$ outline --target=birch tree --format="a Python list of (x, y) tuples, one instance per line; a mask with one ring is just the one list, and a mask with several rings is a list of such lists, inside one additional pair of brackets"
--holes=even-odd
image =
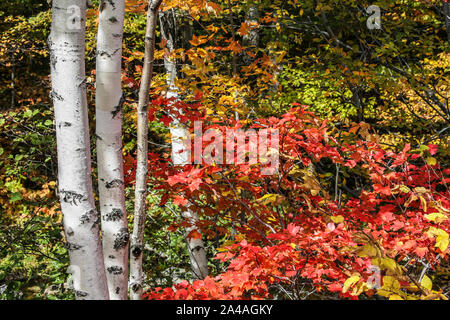
[(73, 277), (76, 299), (108, 299), (109, 297), (98, 225), (99, 221), (93, 195), (91, 171), (91, 161), (85, 74), (85, 32), (86, 0), (54, 0), (52, 7), (52, 19), (51, 34), (48, 40), (50, 55), (52, 88), (51, 95), (53, 101), (56, 127), (58, 166), (58, 190), (63, 216), (63, 222)]
[[(245, 47), (258, 48), (259, 44), (259, 40), (260, 38), (258, 25), (260, 16), (258, 8), (256, 4), (252, 2), (249, 6), (246, 15), (245, 19), (245, 23), (251, 27), (248, 33), (243, 36), (243, 43)], [(248, 64), (252, 63), (254, 59), (245, 54), (244, 59), (244, 63)]]
[(449, 2), (446, 0), (443, 3), (442, 7), (442, 11), (443, 11), (445, 25), (447, 33), (447, 39), (449, 43), (450, 41), (450, 15)]
[(96, 94), (96, 125), (97, 147), (98, 181), (101, 214), (102, 222), (101, 226), (105, 268), (110, 298), (114, 300), (126, 300), (128, 296), (128, 261), (129, 239), (128, 224), (125, 206), (122, 145), (122, 107), (123, 101), (121, 83), (121, 69), (122, 45), (125, 5), (125, 0), (102, 0), (100, 4), (97, 43)]
[[(202, 238), (189, 238), (188, 236), (192, 231), (196, 231), (201, 235), (201, 231), (196, 225), (198, 221), (198, 215), (190, 210), (189, 210), (182, 213), (183, 218), (190, 223), (191, 226), (186, 228), (186, 240), (188, 247), (188, 251), (190, 259), (191, 270), (196, 278), (201, 279), (205, 278), (208, 274), (207, 258), (204, 243)], [(173, 120), (170, 130), (171, 135), (172, 160), (175, 165), (184, 165), (190, 163), (190, 153), (187, 144), (190, 139), (190, 135), (189, 131), (179, 120), (175, 115), (170, 115)], [(176, 44), (177, 35), (179, 29), (178, 24), (178, 18), (175, 9), (159, 13), (161, 34), (162, 38), (167, 41), (166, 46), (170, 53), (177, 49)], [(179, 99), (179, 90), (175, 82), (177, 78), (177, 71), (176, 60), (169, 57), (170, 56), (164, 56), (164, 63), (166, 74), (167, 88), (166, 98), (171, 100), (171, 103)]]
[(158, 10), (162, 0), (151, 0), (148, 7), (145, 37), (145, 55), (139, 94), (137, 122), (137, 164), (136, 173), (135, 196), (134, 225), (131, 240), (130, 281), (130, 297), (134, 300), (140, 300), (143, 292), (143, 277), (142, 262), (143, 238), (146, 215), (146, 209), (148, 162), (148, 108), (150, 87), (153, 75), (154, 56), (155, 46), (155, 32), (158, 16)]

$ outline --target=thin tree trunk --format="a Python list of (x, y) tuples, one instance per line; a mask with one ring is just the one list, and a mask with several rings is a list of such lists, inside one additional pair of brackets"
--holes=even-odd
[(254, 27), (253, 26), (258, 23), (259, 23), (259, 12), (258, 8), (255, 3), (251, 3), (249, 7), (246, 15), (245, 22), (250, 25), (252, 25), (252, 28), (250, 29), (248, 34), (243, 36), (243, 42), (246, 47), (249, 47), (258, 48), (260, 36), (259, 35), (259, 29)]
[(96, 123), (98, 178), (101, 218), (102, 222), (101, 227), (105, 267), (110, 299), (115, 300), (126, 300), (128, 296), (128, 261), (129, 239), (128, 223), (125, 206), (122, 143), (122, 114), (121, 109), (123, 103), (121, 81), (121, 69), (122, 45), (125, 4), (125, 0), (102, 0), (100, 4), (99, 21), (97, 41), (96, 97)]
[(77, 299), (109, 299), (101, 244), (98, 225), (99, 221), (93, 195), (91, 171), (91, 161), (85, 74), (85, 32), (86, 0), (54, 0), (52, 10), (52, 21), (51, 34), (48, 41), (50, 53), (52, 88), (51, 96), (53, 100), (56, 126), (58, 165), (58, 188), (63, 216), (63, 220), (74, 283), (75, 292)]
[(195, 225), (199, 220), (197, 213), (193, 212), (192, 210), (188, 210), (182, 214), (185, 219), (189, 222), (191, 226), (186, 228), (185, 232), (186, 236), (186, 243), (187, 242), (191, 268), (195, 278), (199, 279), (203, 279), (207, 277), (209, 273), (208, 266), (208, 261), (204, 244), (202, 238), (189, 238), (187, 237), (192, 231), (196, 231), (201, 234), (201, 230)]
[[(235, 30), (234, 25), (234, 19), (233, 15), (232, 6), (230, 0), (227, 0), (227, 3), (229, 11), (229, 18), (230, 28), (232, 36), (232, 41), (235, 42), (236, 40)], [(233, 78), (236, 78), (237, 74), (237, 55), (233, 51), (232, 56), (232, 66)], [(239, 122), (239, 114), (236, 109), (235, 112), (235, 120)], [(237, 92), (235, 92), (235, 99), (237, 96)]]
[[(230, 0), (227, 0), (227, 3), (229, 11), (229, 20), (232, 37), (232, 42), (236, 41), (235, 31), (234, 26), (234, 21), (232, 7)], [(232, 62), (232, 66), (233, 76), (235, 77), (237, 73), (237, 57), (235, 53), (233, 51)]]
[[(246, 17), (244, 22), (252, 26), (248, 34), (243, 36), (243, 44), (247, 50), (252, 49), (258, 49), (259, 47), (260, 34), (259, 33), (259, 28), (254, 28), (253, 26), (259, 23), (259, 16), (260, 18), (259, 11), (257, 6), (254, 2), (250, 2), (248, 7)], [(247, 54), (244, 54), (243, 61), (246, 65), (250, 65), (256, 60)], [(242, 101), (245, 107), (249, 107), (246, 101), (242, 96)], [(236, 99), (238, 95), (236, 91)], [(247, 116), (249, 116), (249, 112)], [(239, 118), (236, 119), (239, 120)]]
[[(192, 225), (186, 229), (186, 240), (188, 247), (188, 251), (190, 259), (191, 269), (195, 277), (199, 279), (204, 279), (208, 274), (207, 258), (204, 243), (202, 239), (192, 238), (187, 237), (194, 230), (201, 234), (201, 230), (195, 225), (198, 221), (198, 215), (189, 210), (181, 214)], [(189, 130), (173, 115), (171, 116), (173, 120), (170, 130), (171, 134), (172, 154), (172, 160), (175, 165), (184, 165), (190, 163), (190, 152), (188, 152), (186, 141), (189, 141)], [(178, 19), (174, 10), (161, 12), (160, 15), (161, 36), (168, 41), (166, 45), (170, 53), (176, 49), (176, 41), (178, 28), (177, 23)], [(168, 90), (167, 91), (166, 98), (175, 100), (179, 100), (179, 90), (175, 82), (177, 75), (176, 60), (165, 57), (164, 60)]]
[(11, 75), (11, 108), (12, 110), (15, 106), (16, 96), (15, 82), (16, 70), (15, 63), (15, 59), (13, 59)]
[(147, 22), (145, 40), (145, 53), (144, 64), (139, 93), (137, 133), (137, 165), (136, 174), (135, 197), (134, 226), (131, 241), (130, 280), (130, 297), (134, 300), (140, 300), (143, 292), (143, 277), (142, 262), (143, 238), (146, 214), (147, 179), (148, 169), (148, 112), (149, 94), (153, 71), (155, 43), (155, 31), (158, 17), (157, 12), (162, 0), (154, 0), (149, 3), (147, 15)]
[(448, 41), (449, 43), (450, 41), (450, 15), (449, 2), (446, 0), (444, 0), (443, 5), (443, 9), (444, 19), (447, 33)]

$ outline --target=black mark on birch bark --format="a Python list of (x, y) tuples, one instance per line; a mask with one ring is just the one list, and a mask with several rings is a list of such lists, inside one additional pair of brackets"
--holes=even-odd
[(60, 128), (63, 127), (70, 127), (73, 125), (69, 122), (63, 122), (59, 123), (58, 127)]
[(99, 12), (102, 12), (105, 8), (106, 4), (105, 0), (101, 0), (99, 8)]
[(68, 236), (73, 236), (74, 234), (74, 232), (72, 228), (68, 227), (67, 230), (67, 232), (66, 232)]
[(111, 111), (112, 115), (113, 120), (117, 115), (118, 114), (122, 111), (123, 105), (125, 101), (125, 98), (123, 94), (122, 94), (119, 101), (117, 106), (115, 106), (113, 111), (112, 112)]
[(49, 36), (47, 43), (50, 53), (50, 61), (52, 69), (55, 69), (57, 61), (57, 58), (52, 47), (54, 44), (50, 37)]
[(108, 190), (109, 189), (118, 187), (125, 184), (124, 183), (122, 180), (118, 179), (115, 179), (110, 182), (107, 182), (106, 181), (105, 186)]
[(123, 213), (121, 209), (115, 208), (113, 208), (111, 212), (106, 214), (103, 219), (105, 221), (119, 221), (123, 217)]
[(131, 252), (133, 256), (133, 257), (137, 259), (141, 255), (142, 251), (142, 245), (135, 245), (131, 248)]
[(50, 93), (50, 97), (51, 99), (55, 99), (60, 101), (64, 101), (64, 98), (60, 95), (54, 91), (51, 91)]
[(107, 268), (108, 273), (112, 274), (117, 275), (123, 274), (123, 268), (119, 266), (112, 266)]
[(75, 243), (66, 242), (64, 245), (67, 250), (69, 251), (73, 251), (81, 249), (82, 247), (81, 245), (73, 244)]
[(88, 293), (83, 291), (77, 290), (74, 291), (74, 292), (77, 298), (84, 298), (88, 296)]
[(137, 283), (135, 283), (131, 285), (131, 288), (134, 293), (135, 293), (140, 289), (141, 285)]
[(110, 4), (114, 11), (116, 9), (115, 4), (113, 1), (114, 0), (107, 0), (109, 4)]
[(83, 224), (88, 223), (94, 219), (91, 218), (94, 218), (96, 214), (94, 210), (91, 210), (82, 215), (79, 219), (82, 225)]
[(81, 194), (79, 194), (73, 191), (69, 191), (61, 190), (60, 192), (60, 196), (63, 202), (69, 203), (69, 204), (77, 206), (80, 203), (87, 200), (87, 198)]
[(129, 242), (129, 233), (127, 228), (123, 228), (119, 230), (119, 231), (116, 235), (114, 242), (113, 248), (116, 250), (118, 250), (127, 246)]
[(101, 56), (105, 56), (105, 55), (109, 58), (110, 58), (116, 54), (120, 49), (117, 49), (112, 53), (111, 54), (106, 51), (98, 51), (98, 55)]
[(192, 251), (196, 252), (194, 251), (200, 252), (198, 251), (204, 250), (204, 247), (200, 246), (194, 246), (196, 247), (192, 248)]

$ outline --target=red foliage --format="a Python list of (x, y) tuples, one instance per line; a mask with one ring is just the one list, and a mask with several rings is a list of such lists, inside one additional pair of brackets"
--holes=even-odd
[[(385, 150), (378, 143), (361, 140), (355, 132), (335, 135), (336, 129), (301, 108), (295, 108), (280, 118), (256, 119), (247, 128), (278, 128), (280, 135), (280, 171), (272, 176), (261, 176), (261, 165), (197, 165), (174, 166), (166, 159), (152, 154), (149, 163), (151, 183), (162, 195), (161, 206), (171, 199), (183, 209), (187, 204), (202, 217), (199, 226), (207, 236), (218, 230), (225, 233), (232, 227), (239, 234), (233, 243), (222, 248), (216, 258), (229, 264), (227, 270), (215, 277), (189, 283), (185, 281), (170, 288), (157, 288), (145, 294), (148, 299), (259, 299), (271, 297), (271, 288), (286, 287), (295, 296), (297, 287), (306, 281), (318, 291), (356, 299), (362, 292), (369, 296), (376, 291), (362, 285), (373, 275), (373, 264), (378, 266), (382, 276), (396, 277), (404, 292), (413, 285), (424, 296), (431, 291), (419, 285), (409, 273), (423, 259), (435, 266), (442, 260), (448, 259), (448, 234), (450, 230), (448, 215), (450, 206), (448, 186), (450, 169), (443, 170), (438, 164), (429, 165), (426, 159), (437, 153), (435, 144), (415, 151), (408, 145), (400, 152)], [(203, 131), (212, 128), (224, 131), (229, 127), (242, 128), (245, 124), (230, 120), (226, 123), (219, 123), (199, 113), (197, 104), (192, 114), (186, 107), (183, 120), (203, 118)], [(359, 286), (351, 283), (344, 289), (345, 281), (356, 274)], [(335, 192), (338, 184), (344, 195)], [(218, 215), (226, 222), (216, 223)]]

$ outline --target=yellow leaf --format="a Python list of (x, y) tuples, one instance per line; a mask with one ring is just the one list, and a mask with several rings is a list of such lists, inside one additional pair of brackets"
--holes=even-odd
[(348, 289), (360, 280), (360, 277), (358, 276), (350, 276), (345, 282), (342, 291), (344, 293), (348, 291)]
[(257, 202), (267, 205), (271, 204), (276, 205), (277, 205), (281, 204), (284, 199), (284, 197), (280, 195), (276, 194), (267, 194), (262, 197), (258, 199), (257, 198)]
[(384, 297), (389, 297), (391, 294), (391, 292), (383, 289), (378, 289), (377, 291), (377, 295)]
[(400, 189), (403, 193), (409, 193), (411, 191), (407, 186), (403, 185), (402, 186), (401, 184)]
[(366, 290), (370, 289), (368, 285), (365, 283), (363, 283), (359, 282), (359, 283), (355, 285), (351, 293), (354, 296), (358, 296), (363, 292), (368, 291)]
[(332, 216), (331, 219), (334, 223), (338, 224), (343, 222), (344, 221), (344, 217), (341, 215), (337, 215), (339, 216)]
[(422, 206), (422, 209), (425, 213), (427, 210), (427, 203), (424, 197), (420, 196), (419, 197), (419, 198), (421, 202)]
[(427, 232), (428, 236), (435, 236), (436, 240), (435, 247), (437, 247), (443, 252), (446, 250), (449, 245), (449, 236), (447, 232), (441, 229), (430, 227)]
[(397, 267), (397, 263), (393, 259), (389, 258), (382, 258), (381, 261), (380, 267), (383, 269), (392, 271), (396, 271)]
[(370, 245), (366, 245), (358, 252), (358, 256), (363, 257), (376, 257), (378, 252), (377, 251), (376, 247)]
[(420, 193), (427, 193), (428, 191), (426, 188), (422, 187), (417, 187), (413, 189), (415, 191), (413, 192)]
[(407, 207), (414, 201), (416, 201), (418, 198), (413, 194), (412, 194), (409, 199), (405, 202), (404, 206)]
[(389, 299), (390, 300), (404, 300), (402, 297), (396, 294), (394, 294), (390, 296)]
[(430, 278), (428, 276), (424, 275), (424, 277), (423, 277), (421, 282), (421, 286), (429, 290), (433, 289), (432, 288), (432, 282)]
[(448, 234), (445, 236), (439, 236), (436, 238), (436, 242), (435, 247), (438, 247), (443, 253), (446, 250), (449, 245), (449, 238)]
[(398, 280), (391, 276), (384, 276), (383, 279), (383, 284), (382, 288), (389, 291), (395, 291), (400, 289), (401, 287), (401, 286)]
[(437, 223), (440, 223), (446, 220), (447, 218), (447, 216), (439, 212), (433, 212), (435, 213), (428, 214), (424, 216), (427, 220)]
[(437, 162), (435, 158), (431, 157), (426, 157), (428, 158), (426, 160), (427, 164), (431, 166), (436, 165)]

